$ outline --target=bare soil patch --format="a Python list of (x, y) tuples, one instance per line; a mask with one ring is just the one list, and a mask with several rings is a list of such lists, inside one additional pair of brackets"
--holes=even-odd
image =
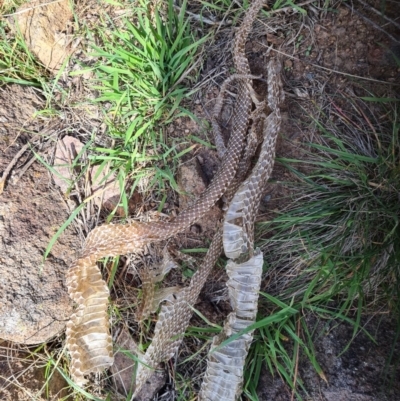
[(3, 401), (30, 401), (34, 399), (38, 401), (56, 401), (68, 396), (67, 383), (58, 371), (53, 372), (50, 378), (47, 380), (46, 368), (40, 358), (36, 358), (33, 354), (35, 348), (22, 347), (15, 344), (0, 340), (0, 396)]

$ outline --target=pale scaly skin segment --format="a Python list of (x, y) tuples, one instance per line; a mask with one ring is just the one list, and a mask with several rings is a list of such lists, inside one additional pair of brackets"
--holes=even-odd
[(233, 401), (239, 399), (242, 391), (243, 375), (243, 369), (246, 357), (252, 341), (252, 331), (247, 332), (224, 346), (220, 346), (222, 342), (231, 336), (240, 333), (255, 321), (257, 311), (258, 295), (260, 287), (263, 262), (263, 255), (258, 249), (252, 258), (241, 264), (237, 264), (231, 260), (227, 263), (227, 272), (229, 279), (227, 283), (233, 312), (226, 319), (223, 330), (220, 335), (214, 337), (212, 343), (207, 362), (207, 368), (199, 395), (199, 401)]
[[(238, 95), (235, 105), (233, 115), (232, 133), (220, 168), (211, 184), (195, 203), (183, 212), (173, 222), (133, 223), (122, 225), (106, 225), (98, 227), (90, 233), (80, 257), (71, 266), (67, 274), (67, 286), (70, 296), (77, 304), (76, 312), (72, 316), (68, 324), (66, 345), (71, 355), (71, 362), (70, 366), (72, 378), (79, 384), (85, 383), (84, 375), (109, 366), (113, 363), (112, 350), (110, 346), (111, 339), (106, 311), (108, 302), (103, 295), (109, 292), (105, 283), (96, 287), (99, 292), (96, 307), (96, 329), (92, 334), (93, 341), (87, 343), (82, 346), (80, 338), (84, 337), (90, 321), (83, 323), (83, 316), (87, 315), (90, 307), (85, 297), (87, 288), (91, 279), (89, 273), (98, 279), (99, 272), (95, 263), (98, 259), (140, 250), (146, 243), (165, 239), (182, 231), (204, 215), (224, 193), (235, 176), (242, 151), (248, 125), (252, 105), (249, 88), (251, 83), (250, 79), (237, 79), (238, 85)], [(249, 22), (242, 24), (236, 38), (234, 52), (234, 60), (236, 68), (238, 74), (246, 75), (250, 74), (247, 60), (244, 53), (244, 47), (252, 22), (246, 17)], [(97, 297), (92, 294), (90, 303)], [(96, 343), (97, 339), (104, 342)]]
[[(220, 245), (216, 241), (220, 242), (221, 235), (219, 231), (216, 236), (205, 261), (193, 278), (190, 287), (184, 289), (179, 293), (175, 294), (175, 300), (169, 301), (162, 307), (156, 327), (152, 343), (138, 367), (136, 391), (132, 399), (151, 376), (153, 370), (161, 361), (169, 359), (176, 353), (192, 314), (191, 306), (195, 302), (202, 287), (220, 251)], [(244, 264), (238, 265), (232, 262), (228, 267), (230, 291), (234, 304), (235, 313), (231, 315), (225, 334), (233, 334), (246, 327), (254, 321), (257, 311), (257, 302), (262, 270), (262, 256), (259, 252), (254, 257)], [(219, 387), (218, 383), (223, 382), (223, 387), (230, 389), (230, 396), (235, 397), (240, 393), (243, 365), (252, 336), (249, 332), (245, 337), (237, 340), (221, 351), (221, 359), (230, 358), (232, 363), (228, 369), (232, 368), (235, 378), (229, 377), (227, 381), (223, 373), (215, 376), (215, 371), (209, 370), (205, 380), (211, 400), (218, 398), (224, 390)], [(265, 144), (262, 149), (261, 154), (269, 157), (258, 162), (255, 171), (255, 176), (266, 181), (272, 169), (276, 137), (279, 127), (279, 121), (273, 113), (264, 127)], [(279, 70), (278, 65), (271, 62), (269, 66), (271, 71), (270, 82), (276, 77), (276, 82), (271, 83), (269, 91), (279, 95), (275, 85), (280, 85)], [(240, 283), (244, 276), (247, 284), (245, 301), (241, 302), (238, 298), (243, 289)], [(265, 184), (258, 181), (260, 192)], [(266, 169), (265, 164), (269, 161), (271, 167)], [(211, 358), (216, 358), (220, 354), (213, 353)], [(249, 178), (250, 183), (254, 179), (253, 173)], [(249, 183), (250, 190), (254, 189)], [(260, 112), (260, 119), (264, 119)], [(250, 219), (251, 225), (254, 220)], [(211, 364), (215, 363), (215, 359)]]
[[(258, 306), (257, 306), (262, 274), (263, 256), (259, 249), (254, 250), (254, 221), (263, 191), (272, 171), (275, 157), (276, 138), (281, 125), (280, 105), (283, 101), (283, 93), (280, 75), (280, 65), (277, 60), (271, 59), (268, 64), (268, 105), (271, 111), (271, 115), (262, 117), (263, 103), (255, 110), (260, 112), (259, 118), (263, 121), (263, 133), (264, 139), (258, 161), (250, 175), (240, 186), (229, 205), (223, 225), (223, 238), (224, 250), (227, 257), (231, 258), (227, 266), (229, 296), (233, 311), (226, 320), (221, 334), (214, 337), (208, 359), (207, 368), (199, 395), (199, 401), (232, 401), (240, 399), (242, 389), (244, 364), (253, 338), (253, 331), (245, 330), (255, 322)], [(247, 331), (236, 339), (223, 346), (222, 345), (230, 336)], [(231, 259), (244, 259), (248, 260), (242, 263), (236, 263)], [(255, 121), (256, 125), (262, 121)]]
[[(113, 348), (111, 339), (109, 335), (109, 318), (107, 313), (108, 299), (109, 293), (108, 288), (102, 278), (99, 270), (95, 264), (95, 258), (91, 261), (78, 269), (71, 269), (67, 277), (67, 284), (71, 298), (75, 301), (78, 306), (67, 325), (66, 333), (67, 339), (67, 347), (71, 355), (72, 364), (71, 362), (70, 372), (77, 384), (82, 385), (86, 382), (84, 376), (91, 372), (98, 372), (110, 366), (113, 362)], [(89, 354), (90, 358), (83, 358), (80, 356)], [(74, 274), (76, 271), (78, 275)]]

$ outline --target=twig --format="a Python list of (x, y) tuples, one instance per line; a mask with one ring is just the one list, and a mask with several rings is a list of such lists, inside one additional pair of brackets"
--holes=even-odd
[[(194, 19), (201, 22), (205, 23), (209, 25), (226, 25), (231, 24), (231, 21), (223, 22), (225, 21), (216, 21), (212, 19), (204, 17), (198, 14), (195, 14), (187, 10), (186, 9), (185, 13), (190, 16)], [(175, 4), (174, 3), (174, 8), (178, 11), (180, 12), (181, 11), (181, 7), (180, 7)]]
[(315, 64), (291, 55), (276, 49), (271, 46), (265, 45), (264, 43), (258, 42), (256, 43), (271, 50), (272, 50), (277, 53), (294, 60), (299, 61), (305, 64), (324, 70), (349, 77), (368, 81), (395, 86), (400, 86), (400, 84), (389, 82), (384, 81), (371, 78), (359, 76), (332, 69)]
[(13, 178), (13, 184), (16, 184), (21, 178), (33, 163), (38, 160), (37, 159), (36, 156), (33, 156), (29, 162), (22, 168), (20, 172), (19, 172), (17, 177), (15, 177), (15, 181)]
[(23, 146), (17, 154), (16, 154), (7, 167), (4, 171), (0, 180), (0, 194), (3, 192), (6, 179), (12, 169), (19, 159), (25, 152), (28, 148), (29, 148), (30, 144), (29, 142)]
[(384, 14), (378, 10), (371, 6), (369, 4), (362, 0), (357, 0), (367, 8), (383, 18), (400, 29), (400, 24), (388, 17)]
[[(22, 167), (17, 176), (13, 178), (13, 184), (15, 185), (21, 178), (26, 172), (33, 163), (38, 160), (36, 156), (37, 155), (33, 156), (30, 161), (26, 163), (24, 167)], [(50, 143), (48, 142), (44, 142), (46, 143), (40, 143), (37, 150), (42, 152), (50, 146)]]
[(45, 3), (41, 4), (31, 7), (27, 8), (17, 12), (9, 14), (4, 14), (3, 17), (15, 16), (16, 15), (22, 14), (26, 12), (32, 11), (34, 9), (46, 6), (51, 4), (61, 2), (65, 0), (55, 0), (48, 3)]
[(351, 10), (351, 11), (359, 16), (367, 22), (376, 29), (382, 32), (388, 36), (391, 39), (397, 43), (400, 43), (400, 41), (393, 36), (387, 32), (382, 28), (374, 22), (355, 9), (351, 6), (344, 2), (342, 4)]

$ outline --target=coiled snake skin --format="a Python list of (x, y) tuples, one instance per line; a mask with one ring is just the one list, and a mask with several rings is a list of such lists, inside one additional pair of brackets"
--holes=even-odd
[[(148, 243), (165, 239), (182, 231), (199, 219), (225, 194), (228, 201), (232, 198), (240, 183), (236, 180), (243, 175), (258, 144), (247, 138), (247, 150), (244, 151), (248, 129), (252, 119), (253, 125), (249, 135), (264, 136), (258, 171), (250, 178), (254, 184), (250, 189), (238, 189), (243, 193), (239, 196), (250, 199), (246, 209), (240, 217), (244, 231), (236, 237), (236, 245), (252, 253), (253, 245), (252, 229), (263, 185), (267, 181), (274, 162), (276, 136), (280, 125), (279, 105), (282, 101), (279, 63), (272, 59), (268, 65), (268, 76), (269, 90), (268, 101), (258, 102), (252, 86), (252, 77), (245, 53), (245, 44), (253, 23), (265, 0), (255, 0), (250, 6), (236, 35), (233, 54), (236, 73), (233, 77), (238, 91), (233, 111), (232, 129), (227, 147), (223, 150), (216, 115), (213, 122), (217, 145), (219, 140), (219, 153), (224, 155), (221, 166), (209, 187), (195, 202), (171, 222), (159, 222), (145, 223), (133, 222), (123, 225), (110, 224), (97, 227), (88, 236), (83, 251), (67, 272), (67, 285), (70, 296), (77, 304), (76, 309), (67, 325), (66, 336), (66, 344), (71, 356), (70, 373), (75, 383), (84, 384), (87, 373), (100, 371), (112, 365), (113, 361), (112, 341), (109, 331), (109, 318), (107, 312), (109, 291), (96, 264), (98, 259), (140, 250)], [(170, 359), (177, 350), (192, 314), (191, 306), (195, 303), (209, 273), (221, 253), (223, 238), (222, 229), (219, 229), (202, 264), (193, 277), (189, 286), (184, 288), (175, 294), (174, 300), (163, 305), (156, 325), (153, 340), (138, 368), (135, 395), (152, 372), (151, 367), (156, 367), (160, 361)], [(272, 112), (267, 118), (266, 114), (267, 104)], [(231, 224), (238, 216), (231, 214)], [(221, 106), (217, 106), (215, 114), (219, 114)], [(257, 105), (252, 113), (253, 100)], [(217, 104), (222, 102), (221, 96)]]

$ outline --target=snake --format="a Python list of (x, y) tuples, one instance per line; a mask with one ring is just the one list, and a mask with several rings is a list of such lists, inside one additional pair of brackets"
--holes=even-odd
[[(89, 233), (82, 250), (66, 272), (66, 284), (70, 297), (77, 305), (67, 324), (66, 333), (66, 346), (71, 356), (70, 373), (72, 378), (78, 385), (84, 385), (87, 381), (86, 377), (89, 373), (102, 371), (113, 364), (113, 347), (108, 312), (109, 290), (96, 263), (100, 259), (142, 250), (145, 245), (172, 237), (202, 218), (223, 195), (226, 202), (235, 202), (235, 198), (248, 199), (239, 218), (242, 228), (234, 246), (227, 245), (225, 251), (235, 254), (235, 248), (252, 252), (254, 239), (252, 228), (263, 189), (274, 164), (276, 138), (280, 122), (279, 105), (282, 101), (282, 91), (279, 75), (279, 63), (274, 59), (268, 64), (269, 82), (268, 100), (258, 101), (253, 86), (253, 78), (245, 52), (245, 45), (253, 24), (266, 0), (256, 0), (251, 3), (235, 36), (233, 51), (233, 60), (236, 73), (228, 80), (235, 83), (237, 93), (233, 109), (231, 134), (226, 147), (222, 140), (218, 120), (224, 95), (218, 97), (212, 123), (218, 151), (222, 158), (220, 166), (212, 182), (200, 197), (170, 222), (150, 222), (146, 223), (134, 221), (124, 224), (105, 224), (97, 227)], [(192, 309), (209, 274), (221, 253), (224, 244), (230, 235), (221, 225), (217, 231), (202, 264), (193, 276), (189, 285), (176, 292), (172, 300), (162, 306), (155, 328), (153, 340), (138, 366), (136, 377), (136, 390), (131, 399), (138, 393), (159, 363), (168, 360), (176, 353), (192, 314)], [(258, 143), (250, 138), (263, 137), (259, 160), (253, 173), (249, 175), (244, 187), (242, 182)], [(228, 211), (226, 223), (233, 225), (238, 221), (238, 215)], [(268, 108), (273, 112), (266, 117)]]

